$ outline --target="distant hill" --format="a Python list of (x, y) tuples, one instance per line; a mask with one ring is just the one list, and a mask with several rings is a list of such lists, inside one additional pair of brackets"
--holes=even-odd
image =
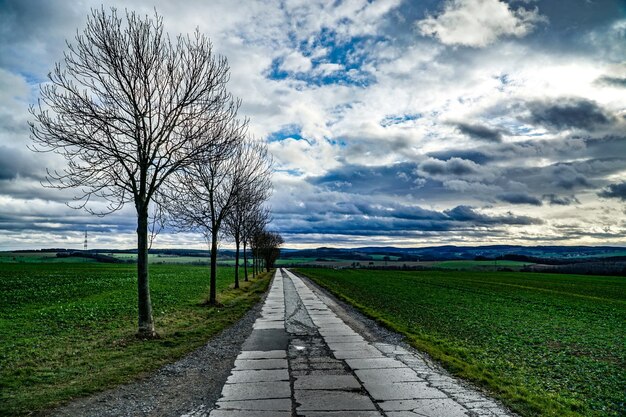
[[(281, 249), (281, 259), (287, 260), (297, 258), (350, 260), (355, 261), (366, 261), (388, 257), (398, 261), (412, 262), (419, 261), (474, 260), (493, 260), (497, 259), (524, 260), (549, 264), (572, 263), (587, 261), (616, 260), (623, 260), (626, 255), (626, 247), (608, 246), (528, 246), (510, 245), (464, 246), (445, 245), (439, 246), (416, 248), (402, 248), (390, 246), (346, 248), (321, 247), (314, 249), (301, 249), (285, 248)], [(205, 250), (187, 249), (151, 249), (150, 254), (161, 255), (199, 257), (209, 256), (209, 252)], [(136, 249), (90, 249), (85, 253), (133, 254), (137, 253)], [(43, 253), (52, 252), (56, 253), (83, 252), (74, 250), (55, 248), (48, 249), (15, 251), (18, 253)], [(221, 259), (234, 258), (234, 250), (226, 249), (218, 251)]]

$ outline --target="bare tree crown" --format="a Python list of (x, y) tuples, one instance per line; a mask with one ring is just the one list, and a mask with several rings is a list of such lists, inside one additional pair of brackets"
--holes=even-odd
[(36, 121), (30, 125), (36, 150), (57, 152), (67, 159), (67, 167), (61, 172), (49, 172), (49, 186), (61, 188), (77, 187), (84, 193), (76, 198), (84, 205), (92, 195), (109, 200), (108, 211), (116, 210), (133, 200), (138, 210), (145, 210), (163, 183), (174, 171), (204, 159), (209, 155), (221, 155), (226, 147), (225, 140), (240, 105), (226, 90), (229, 68), (225, 58), (214, 54), (209, 40), (197, 31), (191, 36), (179, 36), (173, 41), (164, 33), (162, 18), (155, 14), (154, 18), (140, 16), (133, 12), (127, 12), (123, 20), (114, 8), (108, 13), (101, 9), (92, 11), (84, 31), (76, 35), (74, 44), (69, 43), (64, 58), (49, 75), (50, 82), (42, 86), (40, 103), (30, 109)]

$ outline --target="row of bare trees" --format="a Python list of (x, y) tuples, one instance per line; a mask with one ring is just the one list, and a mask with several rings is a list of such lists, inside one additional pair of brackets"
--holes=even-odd
[[(119, 210), (127, 203), (133, 203), (137, 214), (138, 278), (138, 337), (149, 338), (156, 336), (149, 287), (148, 257), (150, 218), (163, 220), (178, 229), (202, 232), (211, 245), (210, 304), (216, 303), (216, 268), (217, 250), (220, 236), (230, 236), (237, 246), (237, 258), (242, 244), (247, 262), (247, 247), (251, 246), (256, 273), (258, 260), (266, 254), (265, 227), (270, 217), (263, 205), (271, 190), (271, 160), (264, 142), (248, 138), (246, 120), (237, 116), (240, 102), (226, 90), (230, 69), (225, 58), (214, 53), (211, 42), (197, 30), (194, 34), (171, 39), (164, 31), (162, 18), (157, 14), (152, 18), (131, 12), (120, 17), (115, 9), (107, 11), (103, 8), (91, 11), (84, 32), (77, 32), (74, 43), (68, 43), (64, 58), (49, 75), (49, 82), (42, 85), (40, 103), (30, 108), (35, 120), (30, 124), (35, 151), (57, 152), (68, 162), (63, 169), (48, 171), (48, 187), (79, 189), (74, 207), (86, 209), (94, 214), (103, 215)], [(236, 262), (235, 285), (239, 286), (239, 270)], [(272, 257), (266, 257), (265, 264), (271, 266)], [(274, 238), (273, 243), (277, 245), (283, 240)]]
[(270, 176), (271, 172), (271, 161), (265, 143), (251, 140), (234, 141), (229, 154), (222, 154), (218, 157), (196, 163), (175, 173), (172, 185), (161, 196), (161, 202), (173, 224), (178, 228), (184, 230), (199, 230), (210, 244), (210, 285), (209, 304), (216, 304), (216, 280), (219, 237), (225, 235), (232, 238), (236, 244), (235, 287), (239, 288), (239, 257), (241, 243), (250, 241), (249, 236), (256, 236), (266, 225), (269, 215), (262, 205), (269, 196), (271, 188)]

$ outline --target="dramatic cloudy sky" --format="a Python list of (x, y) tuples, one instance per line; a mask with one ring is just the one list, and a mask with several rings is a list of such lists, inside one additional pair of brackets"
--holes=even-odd
[[(243, 99), (242, 113), (251, 118), (250, 132), (267, 139), (275, 160), (272, 228), (283, 234), (289, 247), (377, 245), (419, 246), (439, 244), (626, 244), (626, 3), (622, 0), (436, 0), (324, 1), (132, 1), (135, 10), (149, 14), (156, 6), (171, 34), (186, 33), (197, 27), (212, 38), (215, 50), (228, 58), (232, 68), (231, 91)], [(74, 194), (41, 187), (46, 167), (60, 166), (56, 156), (29, 152), (28, 105), (36, 101), (39, 87), (77, 29), (83, 26), (90, 7), (99, 7), (98, 1), (0, 0), (0, 249), (55, 246), (82, 247), (82, 230), (89, 229), (91, 246), (133, 247), (134, 220), (132, 207), (105, 218), (96, 218), (63, 204)], [(195, 235), (162, 233), (155, 246), (202, 245), (202, 239)], [(118, 1), (105, 4), (123, 7), (129, 2)]]

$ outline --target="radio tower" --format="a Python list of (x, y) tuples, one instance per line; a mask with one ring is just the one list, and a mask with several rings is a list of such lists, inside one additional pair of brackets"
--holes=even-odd
[(88, 237), (87, 230), (85, 230), (84, 235), (84, 251), (87, 251), (88, 245)]

